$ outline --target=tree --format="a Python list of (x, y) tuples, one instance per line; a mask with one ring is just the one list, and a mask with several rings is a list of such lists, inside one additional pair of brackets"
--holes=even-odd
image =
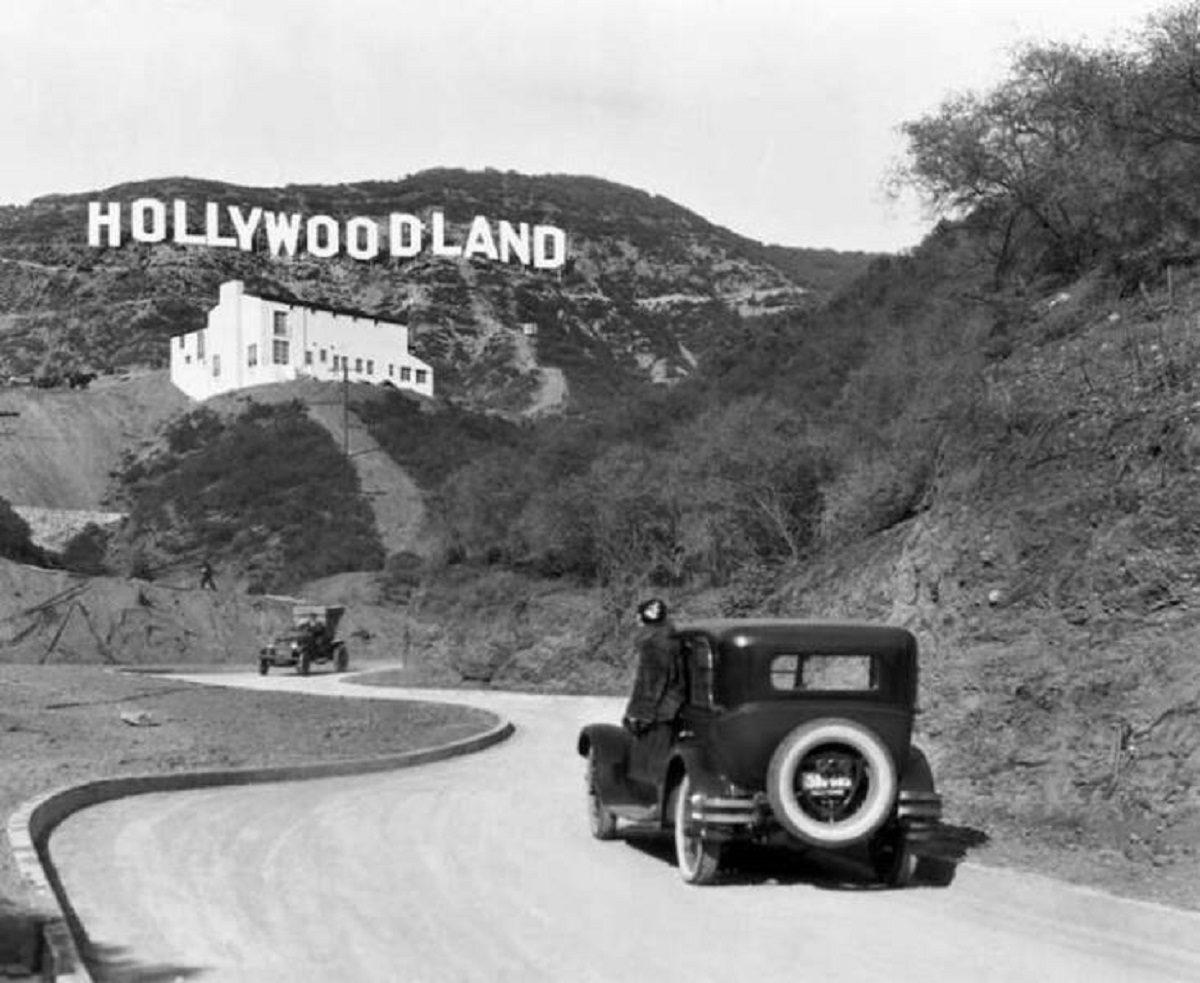
[(935, 212), (954, 219), (972, 215), (992, 235), (998, 274), (1015, 264), (1017, 255), (1033, 271), (1075, 273), (1100, 258), (1112, 262), (1143, 249), (1167, 250), (1194, 239), (1200, 228), (1200, 211), (1191, 190), (1200, 178), (1200, 4), (1190, 3), (1150, 19), (1129, 47), (1095, 49), (1057, 44), (1029, 45), (1015, 56), (1007, 79), (989, 92), (949, 98), (937, 111), (902, 126), (908, 145), (907, 162), (894, 177), (896, 186), (913, 185)]

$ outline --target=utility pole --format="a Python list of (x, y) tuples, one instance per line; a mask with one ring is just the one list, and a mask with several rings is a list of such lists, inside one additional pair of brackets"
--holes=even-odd
[(349, 431), (349, 397), (348, 362), (345, 356), (343, 356), (342, 363), (343, 374), (342, 389), (343, 424), (343, 450), (344, 456), (349, 457), (348, 437)]

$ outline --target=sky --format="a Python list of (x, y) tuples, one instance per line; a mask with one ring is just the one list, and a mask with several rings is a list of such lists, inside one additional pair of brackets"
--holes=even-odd
[(956, 0), (894, 0), (396, 0), (0, 0), (0, 204), (23, 204), (42, 194), (96, 191), (126, 181), (182, 175), (254, 186), (398, 179), (426, 168), (442, 166), (593, 175), (660, 194), (726, 228), (766, 243), (846, 250), (897, 251), (915, 246), (934, 223), (913, 198), (889, 201), (882, 184), (904, 151), (899, 125), (931, 111), (954, 92), (987, 90), (1004, 76), (1014, 45), (1040, 39), (1115, 44), (1168, 4), (1162, 0)]

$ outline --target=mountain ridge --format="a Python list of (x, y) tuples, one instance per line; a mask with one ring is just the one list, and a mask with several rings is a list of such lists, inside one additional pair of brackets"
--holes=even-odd
[[(243, 279), (315, 304), (350, 306), (417, 326), (415, 344), (449, 394), (478, 408), (517, 412), (530, 405), (548, 367), (562, 372), (569, 393), (586, 403), (620, 385), (683, 378), (729, 325), (810, 309), (867, 264), (869, 255), (812, 251), (812, 278), (803, 277), (807, 253), (739, 237), (665, 198), (599, 178), (443, 169), (426, 170), (400, 180), (258, 188), (187, 176), (126, 182), (96, 191), (40, 196), (25, 206), (0, 207), (0, 339), (0, 374), (30, 375), (67, 361), (101, 367), (163, 366), (166, 337), (200, 327), (223, 279)], [(422, 255), (356, 260), (342, 253), (328, 259), (126, 240), (114, 249), (86, 245), (88, 202), (181, 199), (195, 207), (199, 196), (218, 205), (255, 206), (341, 219), (439, 211), (460, 243), (465, 225), (478, 215), (558, 225), (568, 235), (569, 257), (560, 270), (541, 270), (482, 260)], [(530, 358), (519, 350), (518, 334), (533, 324), (539, 339)]]

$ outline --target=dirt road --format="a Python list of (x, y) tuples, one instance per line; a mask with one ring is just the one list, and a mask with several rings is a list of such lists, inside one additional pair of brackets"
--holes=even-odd
[(1200, 916), (1071, 888), (1040, 878), (965, 865), (949, 889), (875, 890), (846, 872), (791, 864), (784, 873), (752, 867), (722, 887), (694, 888), (681, 883), (666, 852), (652, 840), (606, 843), (591, 840), (585, 819), (581, 763), (574, 753), (574, 736), (581, 723), (618, 717), (617, 700), (490, 693), (367, 691), (329, 676), (221, 676), (208, 679), (223, 684), (460, 701), (492, 708), (517, 724), (516, 737), (481, 754), (382, 776), (139, 797), (92, 808), (68, 820), (50, 840), (65, 885), (101, 959), (99, 978), (224, 981), (578, 981), (788, 979), (999, 981), (1051, 980), (1124, 983), (1200, 979)]

